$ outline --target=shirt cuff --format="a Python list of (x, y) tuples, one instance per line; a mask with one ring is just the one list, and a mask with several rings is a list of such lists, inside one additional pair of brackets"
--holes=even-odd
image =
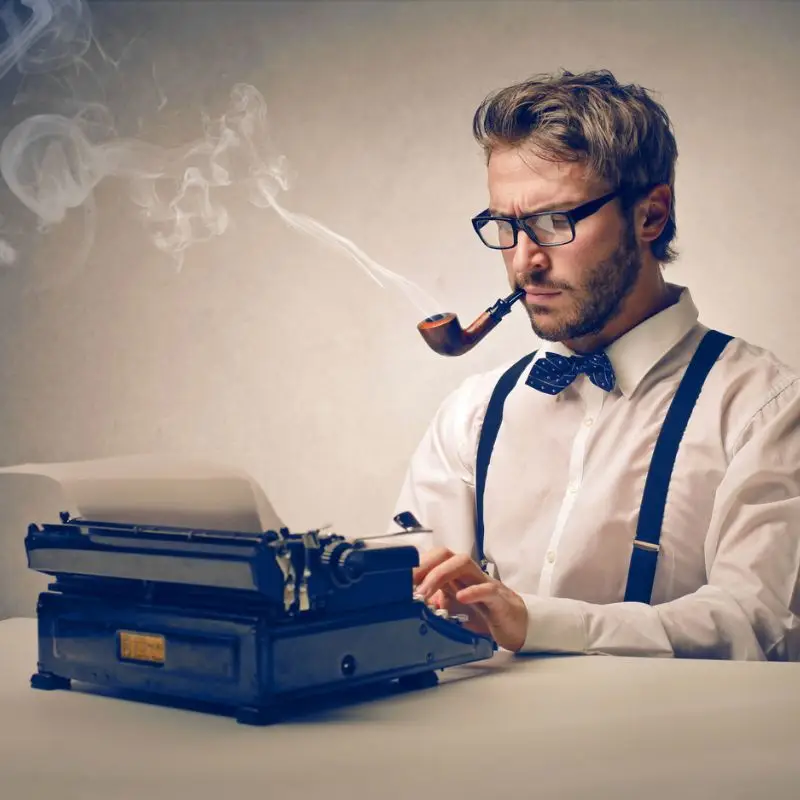
[(581, 607), (583, 602), (569, 598), (542, 597), (537, 595), (521, 594), (528, 612), (528, 622), (526, 638), (519, 652), (576, 653), (585, 653), (588, 648), (588, 641), (586, 621)]

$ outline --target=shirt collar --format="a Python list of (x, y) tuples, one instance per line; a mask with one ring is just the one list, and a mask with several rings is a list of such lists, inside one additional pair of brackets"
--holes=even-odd
[[(630, 397), (650, 370), (677, 344), (688, 334), (698, 321), (699, 315), (688, 288), (668, 283), (668, 289), (679, 293), (677, 302), (642, 322), (611, 343), (605, 350), (614, 369), (617, 385), (624, 396)], [(575, 355), (573, 351), (561, 342), (547, 343), (546, 350), (568, 356)], [(537, 356), (544, 355), (544, 350), (540, 350)]]

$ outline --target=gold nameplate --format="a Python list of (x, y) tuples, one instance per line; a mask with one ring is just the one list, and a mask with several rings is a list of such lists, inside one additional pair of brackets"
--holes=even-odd
[(124, 631), (118, 631), (119, 643), (119, 659), (124, 660), (161, 664), (165, 663), (165, 639), (163, 635), (147, 634)]

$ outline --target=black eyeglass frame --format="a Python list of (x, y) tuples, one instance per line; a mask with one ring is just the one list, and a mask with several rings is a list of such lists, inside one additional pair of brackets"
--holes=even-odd
[[(536, 244), (542, 247), (556, 247), (571, 243), (576, 237), (575, 227), (578, 222), (597, 212), (601, 208), (623, 192), (618, 188), (600, 197), (568, 210), (554, 210), (538, 212), (522, 217), (494, 216), (489, 214), (488, 208), (471, 219), (472, 225), (482, 244), (490, 249), (497, 250), (511, 249), (517, 246), (519, 230), (523, 230)], [(527, 220), (553, 214), (563, 215), (570, 223), (571, 237), (568, 241), (553, 243), (540, 242), (531, 228), (526, 224)], [(510, 224), (513, 232), (513, 243), (507, 246), (495, 246), (487, 244), (480, 234), (480, 229), (492, 221), (502, 221)]]

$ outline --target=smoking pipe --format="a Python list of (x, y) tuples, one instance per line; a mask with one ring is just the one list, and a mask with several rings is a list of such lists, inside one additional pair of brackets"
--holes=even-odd
[(418, 323), (417, 328), (428, 346), (440, 355), (459, 356), (469, 351), (497, 326), (503, 317), (509, 313), (513, 304), (524, 296), (525, 291), (520, 289), (503, 299), (498, 299), (496, 303), (481, 314), (466, 329), (462, 328), (456, 314), (448, 312), (433, 315)]

